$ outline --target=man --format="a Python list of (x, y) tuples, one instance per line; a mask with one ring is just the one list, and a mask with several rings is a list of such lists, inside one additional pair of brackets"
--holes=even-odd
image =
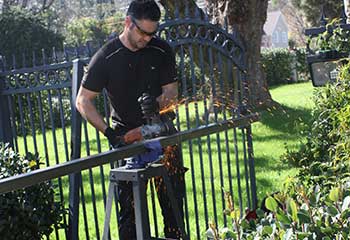
[[(124, 135), (124, 140), (128, 144), (138, 140), (141, 135), (140, 126), (145, 123), (144, 114), (166, 108), (175, 103), (177, 99), (177, 87), (174, 55), (169, 45), (164, 41), (156, 37), (160, 16), (160, 10), (155, 1), (145, 0), (147, 1), (132, 1), (128, 9), (124, 24), (124, 30), (120, 35), (103, 46), (92, 58), (77, 96), (76, 106), (82, 116), (107, 137), (111, 146), (118, 147), (118, 136)], [(122, 182), (118, 184), (120, 209), (119, 228), (120, 239), (136, 239), (132, 191), (132, 186), (130, 182)], [(172, 148), (175, 153), (165, 153), (169, 162), (166, 166), (174, 189), (178, 195), (177, 199), (182, 215), (182, 199), (184, 195), (184, 172), (178, 150)], [(180, 238), (179, 232), (171, 209), (170, 202), (165, 193), (165, 188), (161, 179), (156, 179), (159, 200), (164, 218), (164, 233), (167, 238)], [(93, 100), (99, 95), (104, 87), (107, 91), (112, 110), (112, 127), (108, 126), (96, 109)]]

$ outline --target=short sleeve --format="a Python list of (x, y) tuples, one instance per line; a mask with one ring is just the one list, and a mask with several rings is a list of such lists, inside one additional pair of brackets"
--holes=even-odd
[(166, 85), (170, 83), (175, 82), (177, 81), (177, 77), (176, 66), (175, 55), (173, 51), (169, 45), (167, 43), (165, 48), (164, 46), (165, 53), (164, 55), (164, 59), (161, 70), (160, 82), (161, 86)]
[(101, 92), (104, 87), (106, 86), (108, 80), (107, 67), (107, 63), (102, 49), (100, 49), (92, 58), (87, 68), (87, 70), (85, 74), (84, 75), (82, 82), (82, 86), (87, 89), (96, 92)]

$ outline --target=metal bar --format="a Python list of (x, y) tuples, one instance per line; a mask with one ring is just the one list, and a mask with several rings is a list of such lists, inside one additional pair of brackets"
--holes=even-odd
[[(116, 161), (116, 159), (123, 159), (134, 155), (143, 153), (147, 151), (143, 144), (154, 140), (149, 140), (143, 142), (137, 143), (123, 147), (98, 154), (81, 158), (74, 161), (65, 162), (58, 165), (32, 171), (32, 172), (6, 178), (0, 180), (0, 193), (3, 193), (15, 190), (45, 181), (70, 174), (75, 173), (80, 171)], [(214, 123), (194, 129), (192, 129), (174, 134), (170, 136), (157, 138), (162, 146), (167, 146), (177, 144), (187, 140), (209, 135), (218, 131), (223, 131), (227, 129), (238, 127), (246, 126), (259, 119), (258, 114), (252, 114), (244, 117), (229, 120), (218, 123)]]
[[(202, 152), (202, 140), (203, 139), (199, 138), (199, 143), (198, 145), (200, 153), (200, 164), (201, 180), (203, 195), (203, 202), (205, 227), (208, 228), (208, 220), (207, 222), (208, 217), (208, 213), (206, 193), (205, 177), (204, 164)], [(201, 44), (199, 47), (199, 53), (200, 67), (201, 75), (200, 84), (202, 87), (205, 86), (205, 69), (203, 51), (203, 47)], [(207, 104), (206, 97), (207, 99), (206, 92), (204, 89), (203, 99), (204, 113), (204, 115), (206, 124), (208, 124), (208, 113)], [(200, 235), (198, 234), (197, 233), (198, 239), (200, 239)], [(198, 128), (199, 126), (199, 122), (197, 126)], [(199, 228), (197, 231), (199, 232)]]
[(64, 82), (64, 83), (49, 85), (41, 86), (37, 87), (33, 86), (34, 87), (28, 87), (11, 89), (7, 89), (2, 92), (3, 95), (11, 95), (18, 94), (29, 93), (38, 92), (46, 90), (54, 90), (71, 87), (71, 82)]
[(2, 94), (3, 90), (5, 87), (5, 78), (0, 78), (0, 141), (10, 143), (11, 146), (13, 146), (13, 136), (11, 130), (11, 121), (9, 105), (7, 97)]
[(146, 185), (145, 180), (141, 179), (137, 180), (132, 183), (134, 200), (135, 216), (136, 232), (137, 239), (149, 240), (150, 236), (150, 229), (149, 224), (147, 200), (146, 189)]
[(13, 108), (14, 110), (13, 104), (13, 100), (14, 96), (7, 96), (8, 101), (8, 105), (10, 112), (10, 118), (12, 121), (12, 127), (11, 125), (12, 130), (12, 134), (14, 142), (14, 147), (17, 153), (18, 152), (19, 152), (17, 131), (16, 118), (15, 114)]
[[(225, 106), (229, 103), (226, 98), (227, 94), (228, 94), (224, 86), (223, 77), (224, 71), (223, 62), (221, 56), (221, 54), (217, 54), (218, 71), (219, 79), (219, 87), (221, 95), (220, 99), (220, 104), (221, 110), (223, 117), (224, 120), (226, 120), (226, 111)], [(216, 134), (217, 138), (217, 143), (219, 162), (220, 182), (222, 188), (226, 187), (225, 186), (224, 184), (223, 167), (221, 151), (221, 145), (220, 134), (218, 133)], [(226, 210), (225, 209), (225, 196), (224, 191), (221, 191), (221, 195), (222, 211)], [(226, 148), (227, 150), (228, 138), (227, 131), (224, 131), (225, 137)], [(224, 223), (225, 227), (227, 225), (227, 221), (226, 214), (224, 214)], [(227, 151), (226, 154), (230, 154)]]
[(87, 217), (87, 213), (85, 201), (85, 194), (82, 180), (82, 176), (80, 179), (80, 189), (81, 193), (80, 197), (81, 197), (82, 208), (82, 212), (84, 225), (85, 235), (85, 239), (88, 240), (90, 239), (89, 234), (89, 229), (88, 222), (89, 222)]
[[(96, 239), (100, 239), (98, 220), (97, 211), (96, 201), (94, 183), (94, 179), (92, 169), (88, 169), (89, 173), (90, 186), (91, 192), (91, 198), (93, 209), (94, 219), (96, 235)], [(90, 148), (88, 132), (87, 126), (87, 122), (85, 120), (83, 126), (84, 126), (84, 130), (85, 142), (87, 156), (91, 155), (90, 154)], [(81, 203), (84, 204), (85, 204), (85, 202)]]
[(27, 155), (28, 151), (27, 137), (25, 128), (25, 123), (23, 115), (24, 114), (22, 104), (21, 97), (19, 94), (17, 97), (19, 109), (20, 119), (22, 135), (24, 144), (25, 151), (25, 155)]
[(235, 127), (233, 130), (234, 140), (233, 138), (234, 144), (235, 154), (236, 168), (237, 178), (238, 194), (239, 199), (239, 204), (241, 215), (243, 210), (242, 199), (242, 195), (241, 182), (240, 169), (239, 158), (239, 154), (237, 140), (237, 131)]
[[(29, 111), (29, 119), (30, 123), (31, 131), (34, 147), (34, 153), (37, 153), (38, 151), (36, 137), (35, 127), (34, 122), (34, 116), (33, 109), (29, 94), (25, 94), (25, 97), (26, 95)], [(36, 163), (39, 164), (39, 162)]]
[[(69, 239), (75, 240), (79, 239), (79, 235), (78, 231), (79, 225), (79, 186), (81, 182), (81, 175), (80, 171), (75, 171), (70, 173), (69, 182), (69, 204), (70, 208), (69, 223)], [(80, 158), (81, 154), (81, 124), (82, 120), (80, 115), (74, 104), (72, 104), (72, 114), (71, 147), (71, 160)], [(71, 98), (73, 103), (76, 103), (76, 98), (80, 85), (83, 74), (83, 66), (82, 62), (78, 59), (73, 61), (73, 73), (72, 90), (72, 94)]]
[(154, 224), (155, 230), (155, 237), (159, 237), (158, 227), (157, 220), (157, 214), (156, 210), (155, 197), (154, 188), (153, 179), (151, 179), (149, 180), (150, 186), (151, 195), (152, 211)]
[[(228, 131), (225, 131), (226, 146), (227, 162), (228, 175), (229, 189), (230, 194), (232, 197), (233, 200), (234, 198), (233, 183), (232, 170), (231, 161), (230, 148), (230, 144), (231, 142), (228, 135)], [(229, 81), (229, 86), (232, 90), (233, 91), (229, 93), (229, 97), (228, 98), (230, 102), (229, 108), (229, 115), (230, 113), (232, 118), (233, 118), (235, 113), (234, 102), (235, 104), (235, 97), (238, 93), (239, 92), (235, 91), (234, 85), (233, 72), (233, 67), (228, 67), (228, 79), (233, 81)], [(231, 61), (227, 58), (227, 66), (230, 66)]]
[(250, 194), (251, 194), (250, 190), (249, 181), (249, 172), (247, 160), (247, 153), (246, 144), (245, 133), (244, 129), (241, 130), (242, 136), (243, 152), (244, 168), (245, 176), (245, 180), (247, 200), (247, 205), (248, 209), (251, 209), (251, 199)]
[[(184, 95), (185, 101), (185, 106), (186, 124), (186, 128), (189, 129), (191, 128), (190, 124), (189, 107), (189, 99), (187, 87), (187, 82), (184, 64), (185, 62), (185, 50), (183, 45), (181, 45), (180, 48), (180, 65), (181, 73), (182, 93), (183, 97)], [(195, 204), (197, 201), (197, 194), (195, 180), (195, 172), (193, 153), (193, 148), (192, 141), (190, 140), (188, 141), (189, 155), (190, 159), (189, 159), (191, 167), (192, 188), (193, 194), (193, 199), (195, 211), (196, 227), (199, 231), (198, 216), (198, 211), (197, 204)], [(197, 231), (197, 235), (200, 233)]]
[(48, 152), (47, 143), (46, 133), (43, 110), (42, 101), (41, 93), (39, 91), (38, 96), (38, 102), (39, 114), (41, 130), (42, 131), (43, 143), (45, 158), (46, 162), (46, 166), (50, 166), (49, 160), (49, 156)]
[[(19, 75), (27, 73), (32, 73), (48, 71), (53, 71), (62, 69), (67, 68), (71, 68), (73, 65), (74, 64), (70, 61), (66, 62), (60, 63), (56, 63), (49, 65), (36, 66), (27, 68), (16, 69), (8, 71), (0, 72), (0, 77), (2, 76), (15, 75)], [(81, 59), (82, 62), (86, 62), (88, 61), (87, 57), (86, 59)]]
[[(58, 93), (59, 107), (61, 124), (62, 128), (63, 138), (64, 148), (64, 152), (66, 157), (66, 161), (69, 161), (69, 152), (68, 148), (69, 144), (68, 143), (66, 129), (64, 115), (64, 109), (62, 100), (62, 96), (61, 89), (57, 89)], [(72, 110), (72, 114), (73, 116), (73, 111), (76, 111), (75, 106), (71, 106), (74, 107), (70, 110)], [(72, 98), (72, 101), (76, 99), (74, 98)], [(81, 135), (81, 131), (80, 129), (80, 133)], [(73, 134), (73, 129), (72, 132)], [(80, 123), (81, 125), (81, 122)], [(80, 155), (79, 156), (80, 158)]]
[(246, 126), (247, 136), (247, 140), (248, 156), (249, 160), (250, 176), (251, 185), (252, 201), (252, 205), (253, 209), (256, 209), (257, 207), (257, 202), (256, 185), (255, 166), (253, 148), (253, 144), (251, 126), (249, 125)]
[[(214, 172), (213, 163), (211, 147), (211, 140), (209, 134), (207, 138), (208, 147), (209, 167), (210, 171), (210, 175), (212, 194), (211, 193), (214, 215), (214, 219), (215, 223), (218, 223), (217, 213), (216, 200), (215, 188), (214, 179), (215, 181)], [(208, 49), (209, 63), (209, 77), (212, 90), (212, 97), (214, 102), (212, 103), (213, 105), (214, 114), (215, 122), (217, 122), (217, 113), (215, 105), (216, 92), (213, 68), (214, 68), (212, 48), (211, 47)]]
[[(53, 113), (52, 104), (52, 99), (51, 92), (52, 91), (48, 90), (48, 95), (49, 111), (50, 121), (52, 128), (52, 138), (54, 150), (56, 164), (60, 164), (59, 157), (57, 146), (57, 139), (55, 125)], [(61, 177), (58, 178), (58, 182), (60, 198), (61, 203), (64, 203), (64, 197), (63, 190), (62, 181)], [(64, 224), (67, 225), (67, 220), (65, 216), (63, 219), (64, 220)], [(68, 238), (68, 231), (66, 231), (66, 238)]]
[[(199, 119), (198, 105), (197, 101), (198, 101), (196, 93), (196, 87), (197, 89), (196, 82), (195, 70), (194, 61), (194, 55), (193, 46), (189, 44), (189, 54), (191, 65), (192, 90), (192, 97), (194, 101), (195, 109), (196, 123), (196, 127), (200, 126)], [(202, 149), (201, 142), (201, 138), (197, 138), (197, 143), (199, 154), (199, 158), (201, 173), (202, 192), (203, 200), (206, 201), (206, 193), (204, 177), (204, 172)], [(193, 198), (196, 216), (196, 220), (197, 226), (196, 225), (197, 235), (198, 240), (200, 237), (199, 233), (200, 233), (198, 221), (199, 217), (198, 217), (197, 196), (196, 192), (194, 190), (193, 194), (194, 194)], [(196, 169), (193, 162), (191, 162), (192, 182), (192, 188), (196, 190), (196, 185), (194, 169)], [(203, 219), (207, 219), (208, 213), (207, 214), (207, 209), (205, 206), (205, 218)], [(188, 233), (190, 232), (189, 227), (189, 223), (188, 225), (187, 231)], [(203, 63), (203, 57), (199, 60)], [(208, 224), (206, 220), (205, 221), (206, 226)], [(202, 71), (202, 76), (204, 75)], [(206, 207), (206, 203), (205, 201), (205, 205)]]

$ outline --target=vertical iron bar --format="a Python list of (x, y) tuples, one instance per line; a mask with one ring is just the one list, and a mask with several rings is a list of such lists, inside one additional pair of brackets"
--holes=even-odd
[(250, 125), (246, 127), (247, 135), (247, 140), (248, 156), (249, 160), (250, 176), (251, 185), (252, 197), (252, 205), (253, 209), (256, 209), (257, 207), (257, 200), (256, 185), (255, 166), (253, 148), (253, 143), (252, 136), (251, 125)]
[[(188, 101), (187, 82), (185, 71), (185, 64), (184, 66), (185, 58), (184, 47), (185, 46), (181, 45), (180, 50), (180, 66), (181, 72), (182, 92), (183, 97), (184, 95), (185, 101), (186, 125), (187, 129), (190, 129), (190, 119), (188, 105)], [(196, 190), (194, 166), (193, 152), (192, 145), (192, 141), (190, 140), (189, 139), (188, 143), (190, 158), (191, 171), (192, 181), (193, 197), (194, 201), (195, 215), (196, 222), (197, 236), (200, 236), (200, 233), (198, 221), (198, 210), (196, 202), (197, 202)]]
[(242, 193), (241, 184), (240, 177), (241, 179), (240, 173), (239, 156), (238, 148), (237, 137), (237, 131), (235, 127), (233, 130), (234, 140), (233, 138), (234, 143), (235, 155), (236, 166), (237, 178), (237, 183), (238, 191), (239, 201), (240, 211), (242, 214), (243, 209), (242, 202)]
[[(57, 145), (57, 139), (55, 127), (53, 112), (52, 105), (52, 99), (51, 92), (52, 91), (48, 90), (48, 97), (49, 111), (50, 121), (52, 128), (53, 148), (54, 146), (55, 160), (56, 164), (59, 164), (59, 157)], [(64, 203), (64, 197), (63, 192), (62, 179), (60, 178), (58, 178), (58, 182), (60, 194), (60, 199), (61, 203)], [(63, 219), (64, 220), (64, 224), (67, 225), (67, 220), (65, 216)], [(66, 230), (66, 237), (68, 240), (68, 233)]]
[(22, 104), (21, 96), (18, 94), (17, 98), (19, 107), (20, 120), (21, 124), (21, 128), (22, 134), (24, 145), (25, 151), (25, 155), (27, 155), (28, 151), (27, 138), (25, 126), (25, 123), (23, 115), (24, 114)]
[(152, 201), (151, 200), (152, 204), (152, 208), (153, 218), (155, 230), (155, 237), (158, 238), (159, 236), (158, 230), (157, 217), (155, 202), (154, 186), (153, 182), (153, 178), (149, 180), (150, 184), (151, 197)]
[(247, 152), (246, 145), (245, 132), (243, 127), (241, 130), (242, 134), (243, 152), (244, 165), (245, 173), (245, 182), (246, 186), (247, 202), (247, 206), (250, 210), (251, 208), (251, 202), (250, 193), (251, 195), (249, 184), (249, 172), (247, 160)]
[(12, 127), (12, 137), (14, 141), (14, 145), (16, 152), (19, 152), (18, 141), (17, 129), (16, 121), (16, 117), (14, 112), (14, 108), (13, 99), (14, 97), (10, 95), (8, 95), (8, 106), (10, 113), (10, 119), (12, 120), (12, 124), (11, 129)]
[[(72, 123), (71, 138), (71, 160), (80, 158), (81, 154), (81, 126), (82, 120), (80, 115), (78, 111), (75, 106), (76, 98), (80, 85), (83, 75), (83, 62), (79, 59), (75, 59), (73, 62), (73, 67), (72, 90), (72, 115), (71, 119)], [(81, 180), (81, 172), (69, 175), (69, 207), (70, 211), (69, 216), (69, 234), (68, 238), (72, 240), (79, 240), (79, 235), (78, 231), (79, 227), (79, 187)]]
[[(93, 207), (94, 220), (95, 224), (96, 238), (99, 239), (100, 239), (99, 229), (98, 222), (97, 209), (96, 205), (96, 201), (94, 185), (93, 172), (91, 168), (87, 171), (89, 171), (89, 175), (91, 192), (91, 199)], [(87, 123), (85, 120), (83, 125), (84, 127), (85, 143), (87, 156), (90, 156), (90, 147), (88, 134)], [(82, 204), (85, 204), (85, 202), (82, 202)]]
[[(211, 142), (210, 136), (207, 137), (208, 141), (209, 167), (210, 171), (210, 175), (212, 194), (213, 207), (214, 215), (214, 219), (215, 223), (218, 223), (217, 215), (216, 202), (215, 186), (214, 181), (215, 179), (214, 174), (213, 163), (211, 146)], [(215, 99), (216, 97), (215, 85), (214, 80), (214, 75), (213, 70), (214, 66), (213, 61), (214, 61), (212, 51), (212, 47), (208, 47), (209, 67), (209, 80), (211, 84), (212, 92), (212, 98)], [(215, 119), (215, 122), (217, 122), (217, 112), (215, 106), (213, 106)]]
[[(208, 228), (208, 213), (207, 200), (206, 196), (207, 194), (205, 182), (205, 177), (204, 164), (202, 152), (203, 151), (202, 144), (201, 145), (202, 138), (200, 138), (199, 141), (200, 161), (201, 181), (202, 185), (204, 209), (204, 217), (206, 229)], [(203, 45), (199, 45), (199, 57), (201, 73), (200, 85), (203, 87), (205, 86), (205, 69), (203, 51)], [(204, 111), (205, 123), (208, 124), (208, 115), (206, 97), (206, 91), (204, 88), (203, 93), (203, 103)]]
[(10, 114), (9, 103), (7, 97), (4, 95), (2, 95), (2, 91), (4, 90), (5, 86), (5, 77), (0, 77), (0, 141), (6, 142), (10, 143), (11, 146), (13, 146), (13, 136), (11, 130), (11, 126), (10, 122), (11, 119)]
[[(217, 51), (217, 55), (218, 69), (217, 67), (219, 78), (219, 82), (220, 96), (221, 94), (220, 101), (221, 109), (224, 121), (225, 119), (226, 121), (226, 111), (225, 106), (227, 106), (228, 102), (226, 96), (228, 96), (228, 94), (224, 85), (224, 81), (223, 77), (224, 71), (223, 63), (221, 53)], [(220, 182), (222, 188), (226, 187), (225, 186), (224, 183), (223, 172), (223, 168), (221, 150), (221, 142), (220, 135), (221, 134), (217, 133), (217, 142), (218, 152), (219, 162)], [(223, 190), (221, 193), (222, 209), (223, 212), (225, 209), (225, 198)], [(228, 141), (227, 130), (224, 131), (226, 146), (226, 150), (227, 148)], [(226, 214), (224, 214), (224, 223), (225, 227), (227, 225), (227, 221)], [(229, 153), (230, 152), (226, 152), (226, 157)]]
[[(63, 105), (61, 89), (57, 89), (58, 95), (59, 105), (60, 117), (62, 129), (63, 137), (64, 149), (65, 151), (66, 161), (69, 161), (70, 158), (69, 157), (68, 143), (66, 129), (64, 115), (64, 109)], [(80, 158), (80, 157), (81, 156), (77, 157)], [(74, 70), (73, 73), (74, 75)], [(80, 132), (81, 134), (81, 129)], [(72, 110), (73, 112), (73, 109)]]
[(41, 92), (38, 92), (38, 102), (39, 112), (40, 124), (42, 133), (43, 141), (44, 152), (46, 161), (46, 166), (50, 166), (49, 159), (49, 157), (47, 145), (46, 133), (45, 126), (43, 111), (42, 101)]
[[(204, 205), (204, 219), (206, 228), (208, 228), (208, 215), (206, 197), (205, 177), (204, 174), (203, 153), (202, 143), (201, 145), (202, 138), (197, 138), (197, 142), (199, 154), (199, 159), (201, 178), (202, 190)], [(190, 61), (191, 65), (192, 87), (192, 97), (194, 101), (195, 109), (196, 123), (196, 127), (199, 127), (200, 124), (199, 119), (198, 100), (196, 88), (197, 90), (197, 87), (195, 72), (193, 47), (194, 46), (190, 45), (189, 50)], [(203, 56), (202, 51), (199, 55), (200, 59), (200, 64), (203, 65)], [(202, 68), (201, 66), (201, 77), (204, 78), (203, 66)], [(202, 46), (198, 46), (200, 52), (202, 49)], [(195, 182), (194, 185), (196, 186)]]
[[(230, 140), (228, 135), (228, 131), (225, 131), (226, 149), (227, 158), (228, 178), (230, 195), (231, 195), (234, 200), (233, 190), (233, 186), (232, 181), (233, 181), (231, 169), (231, 163), (230, 144)], [(234, 90), (234, 87), (232, 87), (232, 90), (228, 93), (230, 97), (228, 97), (228, 101), (230, 102), (229, 107), (229, 114), (231, 114), (231, 118), (234, 118), (234, 95), (237, 94)], [(228, 84), (230, 89), (233, 84), (233, 82), (231, 86), (230, 82), (234, 80), (233, 77), (233, 71), (232, 67), (228, 67), (228, 79), (229, 83)], [(232, 62), (228, 57), (226, 62), (227, 66), (233, 66), (233, 64)]]
[(83, 184), (83, 177), (81, 177), (80, 180), (80, 189), (81, 193), (82, 211), (83, 219), (85, 234), (85, 239), (88, 240), (90, 239), (89, 235), (89, 231), (88, 220), (86, 207), (85, 200), (85, 196)]
[(23, 95), (26, 96), (29, 110), (29, 118), (31, 130), (33, 140), (34, 148), (34, 152), (37, 153), (38, 151), (36, 137), (35, 126), (34, 121), (34, 116), (32, 104), (30, 98), (30, 93), (27, 93)]

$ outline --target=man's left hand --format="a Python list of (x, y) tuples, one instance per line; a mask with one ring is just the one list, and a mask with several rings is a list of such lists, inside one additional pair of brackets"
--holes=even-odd
[(159, 113), (159, 104), (155, 97), (154, 97), (147, 93), (143, 93), (143, 95), (138, 98), (138, 101), (141, 107), (142, 113), (146, 118), (151, 117), (155, 114)]

